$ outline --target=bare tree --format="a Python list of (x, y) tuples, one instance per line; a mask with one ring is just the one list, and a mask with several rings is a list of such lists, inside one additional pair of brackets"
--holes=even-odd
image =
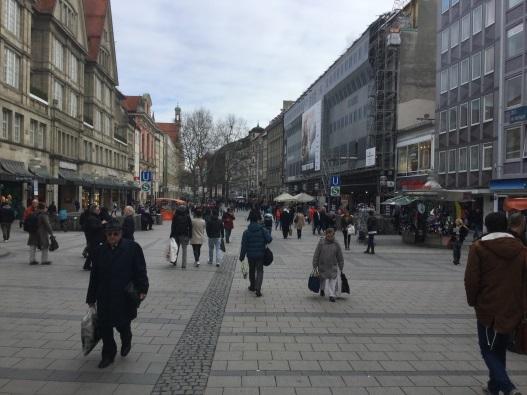
[(197, 195), (198, 187), (202, 185), (202, 199), (204, 199), (205, 176), (206, 166), (206, 155), (216, 147), (217, 141), (214, 128), (212, 115), (209, 110), (201, 108), (184, 115), (181, 133), (181, 143), (186, 169), (189, 171), (192, 178), (192, 191), (195, 198)]

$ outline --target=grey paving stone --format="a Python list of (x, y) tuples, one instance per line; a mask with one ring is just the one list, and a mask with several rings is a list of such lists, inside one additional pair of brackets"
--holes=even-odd
[(289, 388), (284, 387), (278, 388), (269, 388), (264, 387), (260, 388), (260, 395), (296, 395), (295, 389), (293, 387)]
[(338, 376), (331, 376), (311, 375), (313, 376), (309, 376), (309, 379), (312, 387), (330, 387), (330, 388), (346, 386), (342, 378)]
[(316, 388), (302, 388), (296, 387), (295, 390), (297, 395), (331, 395), (331, 389), (329, 388), (324, 388), (320, 387)]
[(42, 387), (37, 391), (37, 394), (54, 395), (67, 395), (74, 394), (81, 387), (80, 383), (60, 381), (61, 382), (55, 381), (49, 381)]
[(153, 388), (153, 385), (144, 385), (124, 384), (120, 384), (117, 388), (113, 393), (113, 395), (150, 395), (151, 392)]
[(259, 389), (257, 388), (251, 388), (248, 387), (244, 388), (224, 388), (223, 393), (223, 395), (259, 395)]
[(438, 390), (432, 387), (402, 387), (403, 392), (408, 395), (439, 395), (440, 393)]
[(275, 387), (276, 385), (276, 381), (274, 376), (246, 376), (242, 377), (242, 386), (245, 387)]
[(276, 382), (278, 387), (310, 387), (311, 385), (310, 381), (308, 376), (276, 376)]
[(241, 377), (239, 376), (209, 376), (207, 386), (210, 388), (237, 387), (241, 387), (242, 382), (241, 381)]
[(2, 387), (2, 391), (13, 394), (35, 394), (39, 390), (44, 387), (47, 383), (44, 381), (22, 380), (12, 380)]
[(367, 388), (368, 393), (371, 395), (404, 395), (404, 394), (403, 390), (397, 387), (370, 387), (372, 388)]

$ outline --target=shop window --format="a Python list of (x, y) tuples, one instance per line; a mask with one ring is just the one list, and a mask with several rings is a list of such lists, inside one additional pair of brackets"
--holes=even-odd
[(476, 145), (470, 147), (470, 170), (473, 171), (478, 171), (479, 169), (479, 147), (480, 146)]
[(509, 79), (505, 81), (505, 102), (507, 108), (515, 107), (521, 105), (522, 99), (522, 75), (517, 76)]
[(524, 44), (523, 23), (515, 26), (507, 31), (507, 42), (506, 46), (507, 52), (507, 57), (513, 57), (522, 53), (524, 49)]
[(484, 97), (484, 121), (489, 121), (493, 120), (494, 116), (494, 95), (495, 94), (491, 93)]
[(487, 143), (483, 145), (483, 154), (482, 152), (483, 158), (483, 170), (488, 170), (492, 169), (493, 163), (493, 144), (491, 143)]
[(460, 62), (460, 85), (463, 85), (469, 82), (470, 78), (470, 58), (467, 58)]
[(509, 129), (505, 131), (506, 139), (506, 159), (511, 160), (520, 159), (521, 143), (521, 127)]
[(418, 170), (418, 162), (419, 164), (418, 157), (418, 146), (417, 144), (413, 144), (409, 146), (408, 147), (408, 168), (409, 172), (417, 172)]
[(466, 172), (467, 170), (467, 148), (465, 147), (459, 149), (459, 154), (458, 171), (461, 172)]
[(431, 141), (426, 141), (419, 143), (419, 170), (423, 171), (424, 170), (429, 170), (431, 166)]
[(480, 113), (480, 99), (476, 99), (471, 102), (471, 125), (476, 125), (480, 123), (481, 122)]
[(448, 152), (448, 172), (450, 173), (454, 173), (456, 170), (456, 162), (457, 150), (453, 149)]

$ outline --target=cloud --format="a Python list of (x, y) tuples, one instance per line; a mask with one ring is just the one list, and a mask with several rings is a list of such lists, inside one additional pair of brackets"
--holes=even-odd
[(185, 112), (200, 107), (209, 108), (216, 118), (222, 118), (231, 112), (246, 119), (250, 127), (259, 122), (263, 127), (278, 114), (284, 100), (296, 100), (344, 51), (367, 27), (379, 15), (391, 9), (394, 0), (360, 1), (338, 0), (268, 0), (264, 2), (256, 0), (151, 0), (147, 2), (136, 0), (113, 0), (112, 7), (120, 86), (123, 93), (130, 95), (151, 93), (157, 121), (169, 121), (174, 117), (174, 108), (178, 103)]

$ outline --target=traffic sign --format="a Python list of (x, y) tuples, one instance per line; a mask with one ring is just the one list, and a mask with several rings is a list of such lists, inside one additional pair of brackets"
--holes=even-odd
[(339, 197), (340, 195), (340, 186), (331, 186), (330, 191), (331, 198), (332, 197)]
[(341, 177), (337, 175), (338, 176), (332, 176), (330, 182), (330, 186), (340, 186), (341, 184)]
[(152, 172), (150, 171), (141, 171), (141, 181), (144, 182), (148, 182), (152, 181)]
[(151, 184), (148, 182), (143, 182), (141, 186), (141, 190), (144, 192), (150, 193), (151, 189)]

